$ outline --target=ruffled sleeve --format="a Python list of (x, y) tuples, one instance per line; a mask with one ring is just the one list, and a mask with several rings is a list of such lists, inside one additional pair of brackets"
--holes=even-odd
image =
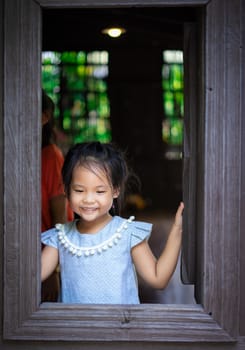
[(58, 235), (59, 229), (56, 227), (51, 229), (47, 231), (46, 231), (41, 234), (41, 242), (45, 245), (51, 246), (58, 249)]
[(151, 232), (152, 228), (152, 224), (150, 223), (135, 221), (136, 222), (131, 222), (130, 226), (131, 236), (131, 248), (140, 243), (144, 240), (147, 239), (149, 239)]

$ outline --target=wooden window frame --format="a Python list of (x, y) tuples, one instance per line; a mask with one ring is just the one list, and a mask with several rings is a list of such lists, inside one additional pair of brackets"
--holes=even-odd
[[(179, 342), (235, 342), (238, 335), (239, 303), (239, 221), (241, 158), (241, 117), (239, 87), (241, 68), (239, 49), (240, 36), (239, 21), (235, 16), (238, 12), (239, 0), (169, 0), (148, 1), (144, 0), (97, 1), (93, 0), (6, 0), (4, 8), (4, 65), (3, 124), (4, 138), (3, 142), (4, 192), (4, 291), (3, 296), (4, 302), (3, 339), (20, 340), (102, 341)], [(41, 110), (41, 29), (42, 25), (41, 14), (42, 8), (89, 7), (112, 7), (117, 6), (194, 6), (205, 7), (206, 16), (203, 26), (203, 42), (205, 42), (202, 72), (199, 83), (201, 88), (200, 113), (198, 117), (197, 192), (197, 239), (199, 243), (197, 253), (198, 264), (196, 281), (200, 305), (151, 305), (145, 304), (136, 306), (108, 305), (71, 305), (51, 303), (40, 304), (40, 245), (39, 238), (40, 216), (40, 176), (41, 120), (38, 116)]]

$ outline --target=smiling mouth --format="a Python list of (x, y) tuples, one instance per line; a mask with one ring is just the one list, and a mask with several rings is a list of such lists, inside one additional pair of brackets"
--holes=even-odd
[(84, 207), (80, 208), (83, 210), (81, 211), (89, 212), (93, 212), (97, 210), (97, 208), (93, 208)]

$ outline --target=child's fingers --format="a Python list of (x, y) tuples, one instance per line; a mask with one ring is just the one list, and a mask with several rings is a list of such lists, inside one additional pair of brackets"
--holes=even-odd
[(184, 204), (185, 203), (181, 202), (177, 210), (175, 218), (175, 224), (180, 225), (182, 225), (182, 216), (184, 208)]
[(176, 216), (178, 216), (178, 217), (182, 215), (183, 213), (184, 208), (184, 204), (185, 203), (181, 202), (177, 210)]

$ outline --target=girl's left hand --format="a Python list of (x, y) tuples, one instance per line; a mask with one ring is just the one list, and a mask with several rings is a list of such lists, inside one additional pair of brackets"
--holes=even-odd
[(180, 229), (182, 229), (182, 223), (183, 219), (182, 219), (184, 207), (184, 204), (185, 203), (181, 202), (178, 208), (175, 216), (175, 220), (174, 225), (178, 227)]

